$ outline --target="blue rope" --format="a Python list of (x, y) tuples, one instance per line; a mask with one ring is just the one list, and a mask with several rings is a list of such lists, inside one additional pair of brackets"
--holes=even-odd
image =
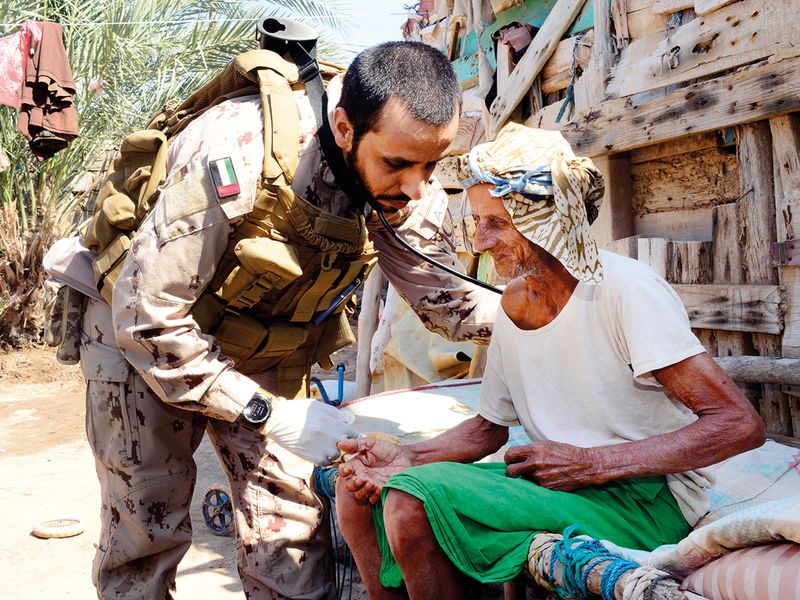
[(604, 600), (615, 600), (614, 591), (615, 586), (618, 580), (624, 572), (638, 568), (639, 565), (623, 559), (616, 559), (607, 566), (601, 577), (601, 598)]
[[(614, 588), (620, 576), (625, 572), (638, 567), (635, 563), (612, 556), (606, 548), (597, 540), (577, 540), (571, 536), (578, 526), (572, 525), (564, 530), (562, 539), (555, 543), (550, 559), (550, 569), (547, 581), (561, 597), (587, 600), (596, 597), (587, 588), (588, 574), (594, 567), (604, 562), (609, 562), (601, 578), (601, 596), (603, 600), (614, 600)], [(558, 583), (555, 577), (555, 568), (558, 562), (562, 564), (562, 583)]]

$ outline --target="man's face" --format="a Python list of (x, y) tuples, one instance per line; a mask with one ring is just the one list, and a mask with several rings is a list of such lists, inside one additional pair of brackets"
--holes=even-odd
[(493, 187), (488, 184), (479, 184), (469, 188), (467, 192), (476, 226), (473, 247), (477, 252), (489, 252), (493, 259), (497, 273), (508, 280), (527, 274), (531, 269), (532, 243), (521, 234), (513, 224), (510, 215), (504, 206), (502, 199), (490, 195), (489, 190)]
[[(458, 122), (457, 114), (447, 125), (438, 127), (424, 123), (412, 117), (401, 101), (391, 98), (383, 108), (375, 126), (359, 139), (342, 137), (336, 141), (343, 150), (359, 181), (370, 195), (383, 207), (388, 216), (403, 208), (407, 202), (421, 198), (425, 194), (426, 186), (438, 161), (444, 157), (457, 132)], [(344, 111), (334, 116), (336, 133), (341, 134), (341, 118), (347, 119)]]

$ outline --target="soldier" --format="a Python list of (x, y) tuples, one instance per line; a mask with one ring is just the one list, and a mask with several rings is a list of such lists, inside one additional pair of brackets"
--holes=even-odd
[[(420, 252), (459, 269), (447, 225), (447, 196), (431, 173), (455, 136), (460, 108), (460, 84), (441, 52), (419, 43), (393, 42), (368, 49), (357, 56), (344, 76), (329, 83), (327, 121), (339, 156), (323, 154), (311, 101), (303, 89), (284, 90), (272, 71), (270, 101), (248, 95), (213, 104), (178, 133), (169, 146), (165, 179), (154, 207), (137, 230), (116, 277), (111, 304), (88, 298), (82, 325), (81, 363), (87, 382), (87, 430), (101, 484), (103, 526), (93, 571), (99, 598), (171, 598), (178, 564), (191, 542), (189, 507), (197, 471), (192, 456), (206, 430), (230, 482), (235, 514), (238, 568), (246, 596), (252, 600), (275, 598), (332, 598), (335, 590), (324, 574), (323, 507), (308, 485), (314, 462), (326, 465), (339, 455), (335, 441), (356, 434), (333, 408), (308, 398), (307, 383), (311, 364), (330, 365), (328, 354), (354, 340), (347, 322), (352, 294), (375, 262), (429, 328), (453, 339), (488, 341), (499, 297), (428, 265), (402, 248), (372, 213), (345, 194), (329, 163), (341, 161), (361, 193), (382, 208), (401, 236)], [(99, 211), (116, 215), (109, 200)]]

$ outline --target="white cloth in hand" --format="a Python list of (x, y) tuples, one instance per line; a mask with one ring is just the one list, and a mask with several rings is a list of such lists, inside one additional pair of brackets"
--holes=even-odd
[(317, 465), (328, 465), (340, 457), (340, 452), (336, 445), (339, 440), (347, 438), (358, 438), (361, 434), (347, 422), (345, 415), (335, 408), (321, 401), (313, 399), (304, 399), (288, 400), (284, 398), (273, 399), (272, 413), (262, 429), (263, 433), (289, 451)]

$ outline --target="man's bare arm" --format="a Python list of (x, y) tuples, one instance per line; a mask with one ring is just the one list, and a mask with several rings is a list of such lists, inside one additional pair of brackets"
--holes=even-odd
[(591, 448), (582, 448), (554, 442), (541, 442), (509, 449), (506, 455), (509, 476), (523, 476), (551, 489), (570, 490), (613, 480), (640, 476), (676, 473), (707, 466), (761, 445), (765, 440), (763, 423), (742, 392), (706, 352), (653, 372), (654, 376), (670, 394), (693, 411), (699, 417), (694, 423), (675, 431), (635, 442)]

